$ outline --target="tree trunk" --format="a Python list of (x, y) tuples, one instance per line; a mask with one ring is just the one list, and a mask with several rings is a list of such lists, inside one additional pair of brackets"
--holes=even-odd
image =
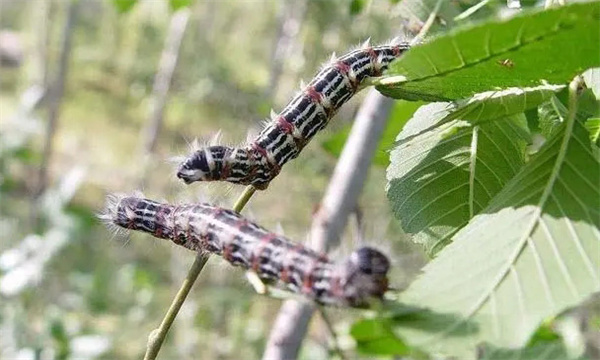
[(278, 19), (279, 23), (271, 56), (271, 64), (268, 87), (265, 92), (266, 96), (271, 99), (277, 95), (279, 80), (283, 71), (284, 61), (288, 59), (294, 47), (306, 14), (307, 7), (306, 0), (299, 0), (297, 1), (287, 0), (283, 2)]
[(172, 16), (164, 48), (161, 57), (158, 70), (154, 80), (150, 114), (145, 132), (144, 147), (144, 154), (150, 154), (154, 152), (162, 126), (165, 104), (179, 56), (180, 47), (190, 14), (189, 9), (184, 9), (179, 11)]
[[(385, 97), (372, 88), (368, 94), (358, 112), (349, 137), (344, 147), (317, 213), (314, 217), (311, 228), (311, 240), (310, 244), (313, 249), (323, 252), (339, 244), (339, 237), (347, 222), (348, 215), (356, 209), (357, 201), (367, 176), (369, 167), (393, 105), (393, 100)], [(286, 300), (282, 306), (271, 331), (262, 360), (288, 360), (297, 358), (298, 353), (301, 343), (305, 336), (311, 316), (315, 308), (314, 304), (306, 301)]]
[(64, 93), (64, 89), (67, 75), (71, 50), (73, 28), (77, 14), (77, 1), (70, 1), (67, 6), (67, 14), (62, 34), (60, 53), (57, 75), (52, 83), (48, 92), (48, 119), (41, 162), (38, 177), (38, 185), (35, 194), (37, 198), (44, 192), (48, 184), (48, 174), (53, 148), (55, 134), (57, 130), (60, 107)]

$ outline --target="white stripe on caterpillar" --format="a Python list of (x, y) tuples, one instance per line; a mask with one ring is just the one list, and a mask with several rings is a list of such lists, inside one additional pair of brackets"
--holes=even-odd
[(345, 262), (338, 264), (332, 262), (324, 255), (298, 244), (294, 244), (282, 236), (272, 233), (258, 225), (249, 221), (236, 212), (206, 204), (173, 205), (160, 203), (139, 197), (115, 197), (109, 198), (106, 213), (101, 217), (110, 224), (126, 229), (142, 231), (159, 238), (170, 240), (179, 245), (194, 251), (206, 251), (221, 256), (233, 265), (253, 270), (263, 279), (275, 280), (282, 286), (293, 292), (305, 295), (319, 303), (332, 305), (358, 307), (368, 306), (372, 300), (382, 298), (388, 287), (387, 273), (389, 269), (389, 260), (381, 252), (369, 247), (363, 247), (353, 252)]
[(314, 79), (296, 96), (288, 104), (281, 113), (272, 115), (272, 119), (255, 139), (242, 148), (233, 148), (225, 146), (211, 146), (195, 151), (180, 164), (177, 175), (187, 184), (197, 181), (222, 181), (253, 186), (258, 189), (265, 189), (273, 178), (275, 178), (284, 164), (298, 156), (302, 149), (314, 136), (317, 132), (325, 127), (341, 106), (351, 98), (360, 88), (365, 79), (369, 77), (380, 76), (392, 61), (401, 56), (409, 47), (408, 43), (399, 43), (370, 47), (367, 42), (363, 48), (351, 52), (339, 58), (334, 58), (318, 72)]

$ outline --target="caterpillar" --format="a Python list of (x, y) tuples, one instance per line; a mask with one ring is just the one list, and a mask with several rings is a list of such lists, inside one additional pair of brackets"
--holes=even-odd
[(308, 297), (321, 304), (354, 307), (366, 307), (375, 299), (381, 299), (388, 288), (387, 274), (390, 264), (386, 256), (379, 251), (370, 247), (362, 247), (351, 253), (347, 260), (341, 263), (334, 263), (325, 255), (270, 232), (264, 228), (246, 219), (236, 212), (204, 203), (181, 205), (174, 205), (157, 202), (139, 197), (113, 197), (108, 204), (104, 219), (110, 223), (122, 228), (148, 233), (158, 238), (170, 240), (176, 244), (194, 251), (204, 251), (219, 255), (233, 265), (254, 271), (260, 278), (275, 281), (281, 286), (291, 291)]
[(333, 57), (329, 64), (322, 68), (308, 85), (290, 101), (280, 114), (271, 114), (271, 120), (253, 141), (240, 148), (221, 146), (209, 146), (193, 152), (179, 166), (176, 176), (188, 184), (197, 181), (225, 181), (238, 184), (251, 185), (258, 189), (266, 189), (269, 184), (278, 174), (283, 165), (296, 157), (317, 132), (325, 127), (341, 106), (357, 93), (366, 78), (381, 75), (391, 62), (402, 55), (409, 47), (408, 43), (395, 43), (372, 47), (367, 45), (338, 58)]

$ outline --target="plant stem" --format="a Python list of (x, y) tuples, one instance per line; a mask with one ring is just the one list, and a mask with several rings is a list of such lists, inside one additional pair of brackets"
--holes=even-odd
[(325, 311), (324, 307), (321, 305), (319, 305), (318, 308), (320, 314), (330, 334), (332, 341), (331, 349), (334, 353), (338, 355), (341, 360), (347, 360), (344, 354), (340, 348), (338, 344), (338, 338), (336, 333), (333, 327), (333, 325)]
[[(163, 344), (167, 334), (198, 276), (204, 267), (209, 257), (209, 253), (200, 252), (197, 256), (168, 310), (159, 327), (151, 332), (148, 338), (148, 342), (144, 360), (152, 360), (156, 358)], [(233, 210), (239, 212), (244, 208), (256, 190), (253, 186), (248, 186), (240, 196), (234, 205)]]

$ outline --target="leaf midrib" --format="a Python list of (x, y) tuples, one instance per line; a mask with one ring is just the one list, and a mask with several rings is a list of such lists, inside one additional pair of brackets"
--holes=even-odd
[(550, 175), (549, 180), (541, 196), (536, 209), (531, 216), (532, 218), (528, 227), (524, 234), (519, 240), (514, 252), (510, 256), (505, 268), (501, 271), (493, 282), (489, 290), (485, 292), (472, 308), (467, 313), (467, 314), (433, 338), (435, 339), (440, 338), (449, 333), (468, 320), (473, 317), (476, 312), (480, 309), (491, 296), (507, 275), (526, 245), (529, 238), (537, 223), (541, 217), (542, 210), (551, 193), (554, 184), (557, 179), (561, 169), (573, 131), (573, 127), (576, 120), (572, 115), (567, 121), (563, 138), (555, 164)]
[(569, 143), (572, 136), (575, 117), (573, 116), (568, 119), (562, 141), (555, 164), (550, 175), (549, 180), (541, 196), (536, 209), (535, 209), (528, 227), (524, 234), (519, 240), (519, 242), (514, 252), (510, 257), (505, 268), (498, 276), (497, 280), (492, 282), (492, 286), (489, 291), (485, 293), (482, 297), (468, 313), (466, 319), (471, 318), (475, 312), (479, 310), (493, 291), (499, 286), (508, 273), (510, 269), (515, 263), (527, 243), (527, 240), (531, 235), (537, 224), (541, 218), (542, 211), (550, 195), (556, 181), (565, 158)]
[[(418, 77), (413, 79), (407, 79), (406, 81), (390, 86), (393, 87), (402, 87), (402, 85), (409, 83), (415, 83), (438, 77), (444, 77), (452, 73), (478, 65), (503, 54), (508, 53), (520, 48), (524, 48), (552, 36), (559, 34), (563, 26), (561, 26), (562, 16), (560, 17), (557, 23), (556, 29), (552, 29), (546, 33), (533, 38), (528, 41), (522, 43), (520, 39), (518, 44), (504, 49), (497, 53), (491, 53), (488, 48), (487, 50), (490, 54), (471, 63), (465, 64), (459, 67), (439, 72), (438, 73), (434, 66), (436, 73), (422, 77)], [(486, 47), (489, 47), (489, 42), (491, 38), (491, 31), (486, 32)], [(520, 35), (525, 22), (524, 22), (519, 30)], [(425, 58), (429, 59), (428, 54)]]

